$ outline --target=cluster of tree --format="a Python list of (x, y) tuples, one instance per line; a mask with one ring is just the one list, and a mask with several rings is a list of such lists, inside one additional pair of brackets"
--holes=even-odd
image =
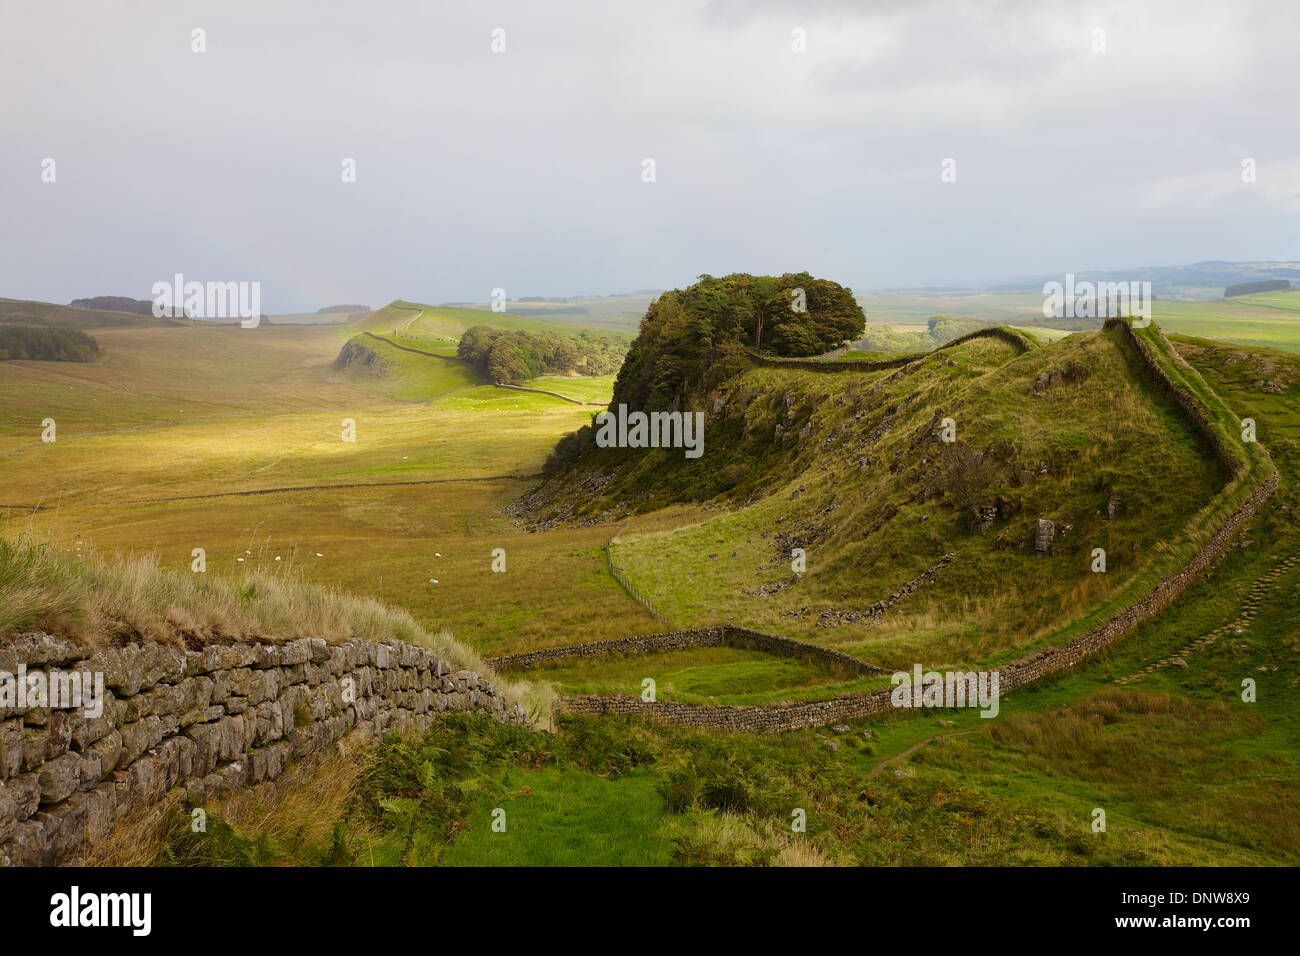
[(98, 296), (73, 300), (69, 303), (73, 307), (105, 311), (123, 312), (142, 315), (152, 315), (153, 304), (152, 300), (138, 300), (130, 297), (110, 296)]
[(95, 360), (100, 354), (98, 343), (94, 338), (82, 331), (73, 329), (11, 325), (0, 325), (0, 360), (28, 360), (89, 362)]
[(683, 408), (690, 397), (703, 394), (744, 366), (746, 349), (753, 348), (785, 357), (804, 357), (828, 352), (862, 335), (866, 318), (850, 290), (834, 282), (815, 278), (806, 272), (773, 277), (735, 274), (720, 278), (705, 275), (687, 289), (664, 292), (650, 306), (616, 380), (613, 401), (644, 410)]
[(458, 347), (458, 356), (488, 380), (500, 384), (517, 384), (540, 375), (577, 373), (589, 375), (609, 375), (618, 368), (626, 349), (626, 341), (608, 336), (598, 336), (585, 331), (573, 336), (544, 332), (510, 331), (477, 324), (462, 333)]
[[(865, 317), (850, 289), (804, 272), (777, 277), (735, 274), (719, 278), (705, 275), (687, 289), (664, 292), (650, 304), (616, 379), (610, 408), (624, 402), (630, 409), (665, 411), (697, 409), (709, 391), (752, 364), (748, 352), (757, 350), (785, 357), (805, 357), (829, 352), (863, 335)], [(595, 430), (589, 425), (560, 439), (545, 465), (547, 474), (565, 469), (595, 449)]]
[(1239, 283), (1227, 286), (1224, 293), (1225, 298), (1270, 291), (1278, 291), (1287, 289), (1291, 287), (1291, 282), (1287, 279), (1273, 279)]

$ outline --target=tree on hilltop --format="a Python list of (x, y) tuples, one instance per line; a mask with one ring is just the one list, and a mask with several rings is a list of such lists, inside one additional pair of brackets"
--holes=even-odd
[(652, 302), (640, 326), (640, 331), (616, 379), (613, 403), (626, 402), (630, 407), (654, 410), (684, 407), (683, 403), (709, 390), (743, 366), (745, 347), (771, 350), (778, 355), (794, 357), (821, 354), (862, 336), (866, 319), (849, 289), (804, 272), (775, 277), (735, 274), (719, 278), (704, 274), (688, 289), (665, 292)]

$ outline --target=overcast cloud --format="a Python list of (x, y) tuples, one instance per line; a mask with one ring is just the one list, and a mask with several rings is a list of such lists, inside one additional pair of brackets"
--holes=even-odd
[[(496, 286), (512, 297), (684, 286), (700, 273), (811, 271), (860, 289), (1216, 259), (1300, 259), (1299, 5), (1289, 2), (965, 3), (599, 2), (27, 2), (0, 0), (0, 296), (58, 301), (108, 293), (149, 299), (152, 283), (181, 271), (190, 280), (261, 280), (264, 312), (300, 311), (338, 302), (485, 300)], [(342, 159), (356, 159), (357, 183), (341, 183)], [(206, 29), (206, 53), (191, 52), (191, 30)], [(504, 27), (507, 52), (491, 52), (491, 30)], [(642, 159), (655, 159), (657, 182), (642, 183)], [(41, 182), (43, 159), (56, 160), (57, 182)], [(1243, 159), (1257, 161), (1257, 182), (1242, 183)], [(940, 182), (944, 159), (956, 160), (956, 183)], [(807, 53), (791, 51), (794, 29), (806, 30)], [(1092, 52), (1095, 29), (1105, 30), (1105, 53)]]

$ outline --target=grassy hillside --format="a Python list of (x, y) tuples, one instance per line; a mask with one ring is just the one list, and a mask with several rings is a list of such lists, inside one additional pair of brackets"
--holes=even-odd
[[(1300, 860), (1300, 712), (1293, 689), (1300, 677), (1296, 621), (1300, 602), (1300, 386), (1269, 392), (1254, 386), (1261, 365), (1285, 366), (1286, 355), (1180, 338), (1173, 343), (1231, 408), (1252, 412), (1284, 477), (1282, 490), (1212, 576), (1198, 583), (1169, 611), (1111, 650), (1068, 675), (1004, 697), (999, 718), (985, 721), (969, 711), (905, 714), (828, 729), (767, 736), (721, 735), (625, 719), (565, 720), (562, 736), (540, 738), (454, 717), (418, 743), (388, 747), (359, 770), (352, 760), (329, 775), (337, 787), (311, 811), (289, 804), (257, 817), (242, 805), (219, 806), (214, 815), (236, 822), (223, 841), (196, 844), (179, 814), (167, 850), (204, 862), (246, 861), (256, 848), (270, 847), (270, 862), (334, 862), (406, 864), (604, 862), (700, 864), (1037, 865), (1296, 865)], [(599, 686), (619, 667), (632, 687), (651, 674), (689, 700), (699, 690), (684, 683), (717, 666), (743, 665), (747, 687), (763, 678), (744, 653), (717, 648), (718, 661), (683, 663), (679, 654), (586, 663), (584, 676)], [(484, 755), (439, 774), (431, 787), (401, 769), (452, 752)], [(355, 813), (399, 790), (412, 799), (401, 815)], [(267, 835), (300, 831), (305, 816), (316, 841), (264, 840)], [(793, 806), (807, 813), (807, 834), (791, 834), (787, 819)], [(509, 836), (489, 833), (495, 807), (507, 808)], [(1259, 681), (1258, 703), (1244, 703), (1239, 692), (1244, 675)], [(1091, 830), (1096, 808), (1107, 812), (1106, 833)]]
[(374, 388), (398, 400), (426, 398), (454, 389), (480, 384), (482, 380), (473, 370), (454, 358), (406, 351), (383, 339), (362, 334), (349, 339), (331, 367), (331, 378)]
[(511, 331), (551, 332), (568, 335), (576, 335), (589, 330), (580, 326), (533, 317), (520, 316), (509, 313), (458, 307), (436, 306), (402, 300), (395, 301), (371, 313), (347, 328), (348, 335), (361, 331), (369, 331), (390, 336), (394, 330), (407, 336), (458, 339), (465, 330), (476, 325), (485, 325)]
[[(887, 667), (937, 666), (997, 658), (1042, 643), (1079, 614), (1092, 620), (1186, 557), (1187, 523), (1228, 481), (1178, 408), (1151, 390), (1112, 333), (1082, 333), (1022, 356), (1000, 340), (977, 339), (898, 369), (863, 374), (756, 368), (724, 383), (713, 396), (704, 457), (687, 461), (678, 450), (605, 449), (549, 480), (522, 502), (535, 523), (621, 520), (683, 501), (705, 502), (713, 512), (664, 527), (634, 517), (614, 541), (613, 559), (639, 590), (678, 627), (729, 621), (836, 647)], [(841, 693), (878, 683), (867, 678), (833, 687), (813, 680), (794, 690), (773, 679), (732, 680), (753, 668), (744, 662), (722, 666), (702, 655), (699, 665), (714, 677), (672, 681), (721, 702), (748, 703)], [(556, 666), (554, 677), (568, 687), (626, 689), (637, 664), (611, 665), (602, 685), (591, 665)], [(865, 613), (869, 607), (925, 573), (950, 552), (956, 557), (934, 580), (883, 616)], [(1053, 520), (1058, 531), (1048, 553), (1034, 549), (1038, 519)], [(937, 435), (943, 417), (956, 421), (957, 442), (945, 445)], [(806, 551), (807, 570), (797, 576), (790, 567), (794, 547)], [(1093, 548), (1106, 551), (1106, 573), (1091, 571)]]
[[(544, 538), (524, 533), (500, 512), (503, 503), (524, 491), (558, 437), (582, 424), (591, 410), (545, 395), (475, 386), (419, 402), (393, 401), (392, 382), (338, 376), (330, 367), (341, 349), (337, 333), (327, 327), (194, 327), (98, 330), (106, 355), (96, 364), (7, 363), (0, 388), (0, 537), (30, 532), (69, 557), (84, 551), (154, 556), (165, 567), (188, 572), (193, 547), (206, 548), (210, 578), (239, 577), (250, 565), (269, 571), (288, 566), (312, 582), (378, 598), (409, 611), (424, 629), (459, 633), (487, 654), (509, 653), (547, 642), (645, 630), (653, 621), (605, 572), (602, 546), (608, 534), (597, 528), (566, 531)], [(427, 398), (451, 382), (431, 380), (453, 363), (394, 350), (419, 397)], [(612, 385), (610, 378), (536, 382), (540, 388), (593, 395)], [(41, 420), (48, 415), (58, 420), (58, 442), (41, 443)], [(492, 549), (507, 549), (509, 572), (490, 572)], [(343, 418), (356, 421), (357, 442), (341, 441)]]
[(525, 387), (555, 392), (585, 402), (606, 405), (611, 400), (614, 381), (614, 375), (603, 376), (544, 376), (522, 382)]
[(7, 363), (0, 381), (0, 453), (40, 440), (42, 419), (55, 418), (60, 441), (79, 434), (201, 420), (252, 412), (263, 413), (371, 403), (383, 394), (370, 388), (324, 378), (340, 347), (335, 333), (327, 327), (266, 327), (242, 329), (237, 325), (188, 325), (171, 327), (103, 327), (93, 333), (104, 355), (96, 363)]
[[(506, 507), (526, 493), (558, 437), (589, 421), (592, 411), (548, 396), (476, 386), (433, 396), (449, 363), (376, 345), (387, 366), (378, 379), (330, 368), (346, 339), (327, 327), (99, 329), (106, 357), (95, 364), (7, 363), (0, 384), (0, 538), (5, 544), (0, 600), (9, 629), (39, 626), (96, 636), (357, 634), (432, 635), (483, 657), (665, 629), (609, 575), (606, 555), (679, 624), (730, 620), (844, 649), (882, 664), (997, 662), (1096, 616), (1184, 558), (1227, 479), (1174, 406), (1138, 377), (1113, 333), (1080, 333), (1022, 354), (998, 340), (976, 339), (897, 370), (845, 373), (750, 367), (708, 396), (705, 456), (689, 463), (679, 452), (590, 460), (574, 486), (543, 485), (526, 520)], [(1008, 695), (996, 721), (965, 711), (900, 715), (769, 737), (727, 736), (620, 719), (566, 720), (559, 736), (453, 720), (421, 740), (342, 760), (273, 806), (213, 805), (206, 842), (179, 827), (153, 848), (152, 862), (461, 863), (1288, 864), (1300, 863), (1296, 621), (1300, 609), (1300, 362), (1282, 352), (1174, 336), (1173, 344), (1200, 374), (1175, 369), (1227, 421), (1249, 414), (1283, 475), (1282, 490), (1217, 569), (1157, 620), (1070, 674)], [(564, 691), (638, 693), (645, 676), (657, 679), (660, 700), (754, 702), (824, 697), (863, 687), (806, 664), (728, 647), (557, 665), (528, 675)], [(859, 614), (952, 553), (955, 559), (877, 621)], [(600, 402), (611, 380), (546, 378), (529, 384)], [(1039, 557), (1032, 542), (1039, 516), (1058, 524), (1052, 550)], [(509, 811), (510, 836), (490, 833), (492, 808)], [(808, 834), (789, 833), (790, 808), (808, 810)], [(956, 445), (934, 439), (940, 418), (956, 420)], [(59, 419), (59, 442), (39, 442), (44, 415)], [(1240, 681), (1259, 680), (1258, 704), (1240, 702)], [(426, 760), (442, 769), (432, 785), (411, 773)], [(1107, 549), (1107, 573), (1089, 570), (1093, 546)], [(791, 548), (807, 550), (808, 570), (795, 580)], [(1109, 812), (1108, 834), (1090, 832), (1096, 806)], [(190, 572), (193, 548), (206, 548), (208, 572)], [(357, 442), (341, 441), (342, 418), (357, 422)], [(420, 348), (451, 350), (431, 332)], [(491, 570), (499, 547), (508, 570)]]
[(129, 312), (120, 312), (64, 306), (41, 302), (0, 298), (0, 323), (22, 324), (74, 329), (93, 329), (127, 327), (147, 327), (189, 325), (188, 320), (167, 318), (161, 318)]

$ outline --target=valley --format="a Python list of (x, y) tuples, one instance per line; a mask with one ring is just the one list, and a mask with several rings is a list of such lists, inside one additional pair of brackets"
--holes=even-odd
[[(588, 424), (597, 408), (543, 393), (497, 389), (454, 360), (456, 339), (483, 313), (395, 303), (347, 326), (89, 326), (105, 353), (96, 363), (0, 363), (0, 533), (87, 563), (128, 555), (188, 574), (194, 548), (205, 549), (208, 578), (234, 585), (256, 572), (373, 597), (486, 657), (727, 622), (845, 652), (887, 670), (993, 668), (1081, 633), (1135, 600), (1203, 545), (1238, 485), (1179, 407), (1143, 376), (1115, 331), (1029, 336), (1028, 352), (995, 337), (970, 339), (894, 369), (837, 371), (744, 367), (709, 391), (707, 454), (697, 460), (671, 449), (602, 449), (560, 478), (543, 472), (557, 439)], [(1287, 352), (1173, 334), (1167, 360), (1189, 363), (1204, 399), (1258, 421), (1259, 443), (1281, 473), (1281, 487), (1211, 573), (1197, 578), (1173, 605), (1073, 671), (1004, 694), (996, 719), (965, 709), (897, 713), (770, 736), (720, 734), (634, 718), (551, 715), (553, 695), (638, 695), (651, 677), (661, 701), (727, 707), (827, 700), (889, 687), (888, 676), (848, 676), (811, 662), (728, 646), (553, 662), (528, 672), (539, 693), (533, 720), (571, 740), (572, 752), (531, 770), (502, 765), (490, 790), (540, 814), (504, 856), (477, 842), (491, 801), (464, 803), (465, 837), (428, 833), (399, 853), (388, 823), (352, 824), (357, 840), (380, 841), (391, 862), (552, 862), (577, 812), (593, 841), (581, 845), (586, 861), (1163, 863), (1295, 862), (1300, 746), (1296, 705), (1300, 532), (1295, 519), (1300, 378)], [(546, 376), (525, 385), (602, 405), (614, 396), (615, 378)], [(801, 850), (779, 823), (795, 805), (808, 809), (808, 846)], [(341, 349), (369, 330), (375, 362), (338, 364)], [(554, 330), (545, 318), (488, 316), (506, 328)], [(1108, 806), (1112, 828), (1099, 840), (1087, 831), (1092, 807)], [(947, 445), (931, 434), (940, 418), (954, 419), (958, 441)], [(1236, 689), (1246, 675), (1258, 682), (1258, 702), (1244, 706)], [(58, 441), (40, 442), (42, 418), (57, 419)], [(1106, 551), (1106, 573), (1091, 571), (1095, 547)], [(1041, 520), (1052, 522), (1051, 542), (1040, 548)], [(355, 442), (343, 440), (344, 418), (355, 422)], [(280, 848), (301, 863), (315, 850)], [(1219, 810), (1197, 810), (1213, 790)]]

